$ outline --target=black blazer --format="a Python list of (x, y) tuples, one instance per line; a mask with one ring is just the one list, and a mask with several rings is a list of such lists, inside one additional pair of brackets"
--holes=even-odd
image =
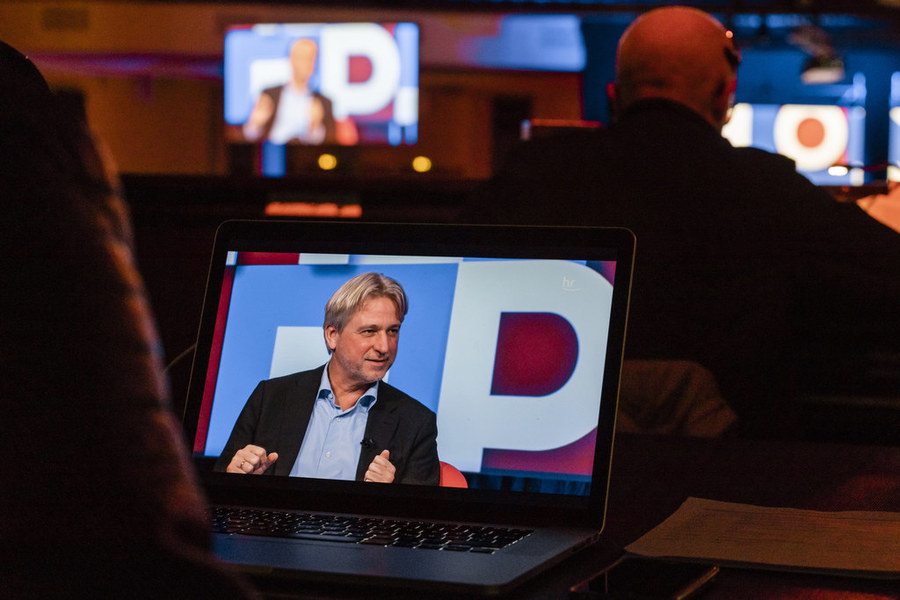
[[(325, 136), (322, 142), (324, 144), (332, 144), (336, 143), (336, 124), (333, 112), (333, 106), (331, 100), (327, 97), (318, 92), (312, 91), (312, 96), (321, 102), (324, 111), (323, 118), (323, 124), (325, 128)], [(267, 140), (270, 134), (278, 112), (281, 96), (284, 86), (277, 86), (263, 90), (262, 94), (270, 96), (274, 104), (274, 109), (271, 116), (263, 126), (263, 132), (260, 139)]]
[[(259, 446), (269, 452), (278, 452), (279, 458), (266, 474), (288, 476), (297, 458), (312, 412), (323, 371), (324, 365), (316, 369), (260, 382), (246, 403), (237, 420), (227, 443), (216, 464), (216, 470), (224, 471), (234, 454), (249, 443)], [(422, 404), (396, 388), (381, 381), (378, 391), (378, 400), (369, 412), (364, 438), (373, 440), (375, 444), (363, 446), (355, 478), (361, 481), (372, 460), (385, 449), (389, 450), (391, 463), (396, 467), (395, 482), (438, 485), (440, 474), (436, 440), (437, 434), (436, 415)]]

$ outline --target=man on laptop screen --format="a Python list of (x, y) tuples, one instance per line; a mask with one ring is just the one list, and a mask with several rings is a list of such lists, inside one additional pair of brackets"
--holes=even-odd
[(309, 82), (315, 70), (318, 47), (314, 40), (303, 38), (292, 43), (289, 53), (291, 79), (285, 84), (264, 89), (259, 95), (247, 121), (242, 129), (247, 141), (269, 140), (278, 144), (293, 142), (309, 144), (334, 143), (336, 126), (331, 100), (319, 92), (310, 90)]
[[(598, 539), (603, 525), (635, 237), (622, 229), (464, 226), (275, 220), (227, 222), (217, 233), (184, 422), (211, 503), (215, 555), (247, 571), (277, 579), (489, 595), (504, 592)], [(350, 303), (345, 324), (322, 317), (323, 308), (348, 280), (375, 272), (403, 284), (403, 301), (381, 293)], [(323, 423), (355, 430), (328, 446), (314, 441), (318, 406), (327, 409)], [(263, 478), (226, 473), (229, 464), (246, 474), (256, 469), (245, 454), (233, 460), (248, 445), (259, 446), (258, 460), (270, 463)], [(437, 483), (445, 463), (463, 473), (465, 488), (402, 483)], [(386, 449), (395, 485), (368, 485), (364, 479), (388, 479), (389, 467), (379, 475), (372, 464)], [(329, 449), (345, 457), (341, 475), (321, 469)], [(303, 457), (311, 446), (317, 470), (307, 470)], [(372, 329), (382, 341), (357, 344)], [(397, 334), (402, 322), (404, 351), (397, 356)], [(323, 387), (332, 392), (334, 402), (316, 398)]]
[(435, 414), (413, 398), (382, 381), (396, 358), (400, 327), (408, 308), (407, 296), (398, 282), (386, 276), (371, 272), (357, 275), (342, 285), (326, 303), (323, 329), (330, 360), (319, 368), (261, 382), (247, 401), (216, 464), (216, 469), (239, 474), (269, 474), (390, 483), (438, 484), (440, 471), (436, 443), (437, 431)]

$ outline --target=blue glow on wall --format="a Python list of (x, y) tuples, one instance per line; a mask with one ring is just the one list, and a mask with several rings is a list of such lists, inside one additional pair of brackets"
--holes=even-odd
[(580, 19), (574, 15), (512, 15), (499, 18), (499, 27), (496, 35), (469, 38), (461, 52), (463, 59), (479, 67), (574, 72), (583, 70), (585, 63), (585, 50), (580, 28)]

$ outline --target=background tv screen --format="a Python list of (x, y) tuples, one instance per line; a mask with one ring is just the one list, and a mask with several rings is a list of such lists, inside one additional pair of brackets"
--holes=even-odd
[[(227, 130), (226, 139), (232, 143), (264, 143), (276, 145), (287, 143), (354, 145), (390, 145), (413, 144), (417, 141), (418, 116), (419, 28), (413, 23), (374, 23), (261, 24), (233, 27), (226, 34), (224, 44), (224, 112)], [(267, 136), (258, 137), (244, 128), (261, 94), (282, 88), (292, 78), (291, 49), (298, 40), (311, 40), (317, 50), (308, 88), (328, 101), (335, 124), (335, 136), (324, 141), (312, 136), (306, 140), (274, 138), (274, 125)], [(276, 107), (281, 108), (283, 95), (274, 91), (277, 96)]]
[(723, 130), (723, 135), (736, 146), (751, 146), (784, 155), (794, 160), (798, 171), (817, 185), (860, 185), (864, 183), (866, 111), (862, 106), (738, 103), (729, 122)]

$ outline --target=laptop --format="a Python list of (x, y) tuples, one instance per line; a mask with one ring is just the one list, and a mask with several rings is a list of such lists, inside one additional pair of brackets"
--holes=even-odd
[[(599, 539), (604, 521), (635, 239), (626, 229), (268, 220), (224, 222), (216, 234), (183, 425), (214, 516), (214, 552), (223, 560), (248, 573), (274, 581), (339, 582), (343, 585), (488, 595), (502, 594)], [(324, 305), (332, 294), (348, 279), (365, 272), (381, 273), (402, 284), (410, 306), (400, 329), (397, 358), (382, 381), (410, 396), (434, 414), (440, 484), (378, 483), (271, 474), (251, 475), (224, 472), (216, 464), (247, 401), (260, 382), (321, 367), (330, 360), (323, 336)], [(362, 532), (359, 523), (381, 523), (375, 534)], [(266, 525), (286, 519), (295, 524), (271, 531)], [(428, 532), (418, 541), (409, 535), (410, 527)], [(336, 530), (337, 524), (354, 523), (351, 533)], [(451, 539), (438, 539), (435, 531), (452, 532)]]

